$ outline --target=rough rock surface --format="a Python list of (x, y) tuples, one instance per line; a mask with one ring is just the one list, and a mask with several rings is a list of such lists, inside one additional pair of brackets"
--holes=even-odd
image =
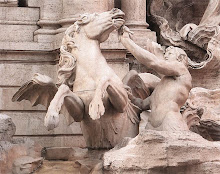
[(41, 160), (40, 156), (42, 147), (36, 143), (29, 139), (25, 138), (18, 139), (14, 140), (13, 137), (14, 134), (16, 129), (14, 124), (9, 116), (0, 114), (0, 174), (11, 174), (12, 172), (13, 167), (15, 169), (14, 170), (13, 174), (21, 174), (28, 173), (25, 171), (32, 171), (33, 168), (37, 165), (37, 161)]
[(103, 158), (104, 162), (104, 173), (124, 173), (129, 174), (127, 173), (168, 174), (196, 174), (200, 173), (207, 174), (220, 174), (220, 142), (211, 142), (204, 139), (199, 135), (191, 132), (168, 132), (150, 131), (146, 131), (139, 134), (136, 138), (132, 139), (127, 142), (123, 142), (110, 151), (105, 153)]
[(42, 157), (33, 159), (35, 158), (28, 156), (23, 156), (19, 158), (14, 161), (13, 166), (13, 174), (29, 174), (34, 171), (35, 171), (35, 169), (43, 163), (43, 159)]
[(97, 174), (102, 174), (102, 159), (103, 153), (107, 150), (93, 150), (83, 149), (75, 147), (73, 148), (57, 147), (53, 147), (51, 148), (46, 148), (45, 151), (45, 159), (46, 159), (41, 167), (36, 173), (37, 174), (67, 174)]
[(52, 147), (50, 148), (46, 148), (45, 151), (45, 156), (44, 156), (46, 160), (64, 160), (71, 161), (78, 160), (86, 158), (88, 158), (88, 150), (86, 147), (85, 149), (77, 147)]
[(1, 114), (0, 115), (0, 141), (11, 141), (12, 139), (12, 137), (15, 133), (16, 129), (15, 125), (12, 121), (12, 120), (9, 116)]

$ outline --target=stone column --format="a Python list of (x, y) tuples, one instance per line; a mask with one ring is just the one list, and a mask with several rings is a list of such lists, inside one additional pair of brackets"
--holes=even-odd
[(146, 0), (121, 0), (121, 7), (122, 11), (127, 15), (125, 15), (126, 25), (130, 28), (140, 28), (145, 29), (149, 26), (146, 21)]
[[(146, 40), (149, 39), (156, 42), (156, 33), (148, 29), (147, 29), (149, 25), (146, 21), (146, 17), (147, 13), (146, 8), (147, 4), (146, 0), (121, 0), (121, 8), (122, 10), (125, 14), (125, 25), (127, 25), (130, 29), (130, 30), (134, 32), (132, 39), (134, 40), (134, 42), (144, 48), (144, 47), (146, 44)], [(133, 56), (128, 53), (126, 56), (134, 65), (134, 67), (138, 67), (136, 70), (140, 72), (142, 68), (140, 67), (142, 67), (136, 60)]]
[(146, 0), (121, 0), (121, 8), (122, 10), (125, 14), (125, 25), (127, 25), (134, 33), (134, 39), (136, 43), (142, 46), (146, 45), (145, 44), (146, 39), (150, 39), (154, 41), (156, 41), (156, 34), (148, 29), (146, 28), (150, 25), (146, 22)]
[(40, 7), (40, 21), (39, 19), (38, 24), (41, 28), (39, 30), (35, 31), (34, 36), (35, 41), (40, 42), (53, 42), (54, 40), (54, 35), (55, 35), (57, 31), (56, 30), (61, 27), (60, 26), (58, 22), (62, 13), (62, 0), (41, 0), (39, 1)]
[(62, 19), (60, 20), (60, 24), (61, 24), (63, 28), (65, 28), (67, 27), (77, 20), (81, 14), (87, 13), (91, 13), (98, 12), (96, 13), (107, 11), (109, 10), (109, 1), (107, 0), (69, 0), (63, 0), (63, 4)]

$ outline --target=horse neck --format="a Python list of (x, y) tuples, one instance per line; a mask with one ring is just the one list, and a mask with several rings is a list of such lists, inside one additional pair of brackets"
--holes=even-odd
[(80, 36), (82, 37), (78, 37), (78, 39), (76, 41), (76, 46), (77, 46), (76, 50), (72, 52), (76, 57), (77, 59), (88, 58), (88, 56), (91, 57), (103, 57), (103, 56), (100, 49), (100, 45), (99, 41), (95, 40), (90, 40), (92, 39), (87, 38), (87, 36)]

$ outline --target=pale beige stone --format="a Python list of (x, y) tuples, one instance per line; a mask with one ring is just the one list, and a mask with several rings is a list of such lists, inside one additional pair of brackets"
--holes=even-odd
[(55, 136), (53, 135), (43, 136), (39, 136), (35, 135), (37, 136), (15, 136), (14, 139), (20, 139), (21, 137), (26, 138), (28, 138), (33, 141), (38, 143), (39, 144), (43, 147), (82, 147), (82, 148), (86, 147), (86, 145), (84, 137), (81, 135), (59, 135)]
[[(29, 80), (35, 73), (40, 72), (41, 72), (49, 76), (53, 79), (57, 79), (57, 75), (56, 71), (57, 67), (53, 65), (45, 65), (35, 64), (31, 63), (33, 64), (0, 64), (0, 75), (1, 73), (0, 84), (3, 86), (21, 86), (24, 82), (25, 81)], [(12, 71), (15, 70), (17, 71)]]
[(15, 125), (12, 121), (12, 120), (9, 116), (2, 114), (0, 114), (0, 141), (12, 141), (12, 137), (15, 133), (16, 129)]
[[(0, 33), (0, 41), (4, 41), (13, 42), (11, 41), (18, 42), (32, 41), (34, 40), (33, 35), (34, 31), (38, 29), (38, 26), (36, 25), (4, 25), (0, 24), (1, 28), (3, 32)], [(11, 32), (6, 32), (9, 31)]]
[(81, 160), (87, 158), (88, 158), (88, 149), (84, 148), (86, 149), (75, 147), (53, 147), (51, 148), (46, 148), (45, 151), (45, 156), (44, 156), (46, 160), (72, 160), (70, 161)]
[(148, 24), (146, 22), (146, 0), (134, 0), (136, 1), (130, 0), (121, 0), (121, 7), (122, 11), (124, 11), (126, 15), (125, 16), (126, 23), (125, 24), (130, 27), (137, 28), (147, 28), (148, 26)]
[(26, 0), (27, 6), (30, 7), (40, 7), (41, 5), (42, 4), (38, 2), (40, 1), (32, 0)]
[(104, 162), (104, 173), (143, 173), (156, 174), (154, 173), (163, 174), (175, 174), (179, 172), (186, 174), (194, 174), (198, 171), (201, 173), (211, 173), (216, 174), (219, 172), (218, 165), (219, 167), (220, 146), (219, 142), (211, 142), (204, 139), (199, 135), (191, 132), (180, 132), (150, 131), (146, 131), (141, 133), (135, 138), (130, 140), (127, 144), (120, 146), (120, 144), (110, 151), (105, 153), (103, 158)]
[[(0, 139), (0, 173), (5, 174), (17, 173), (20, 174), (27, 169), (34, 166), (30, 163), (34, 162), (34, 163), (40, 160), (42, 160), (43, 159), (38, 157), (40, 157), (41, 149), (42, 147), (29, 139), (16, 139), (18, 140), (13, 139), (13, 141), (10, 137), (10, 139)], [(0, 127), (10, 136), (11, 136), (12, 130), (8, 129), (3, 129), (12, 124), (13, 123), (12, 122), (7, 115), (7, 117), (2, 115), (1, 116), (1, 121)], [(8, 122), (2, 122), (3, 119)], [(18, 170), (21, 169), (20, 173), (16, 170)], [(37, 160), (33, 161), (33, 159), (34, 158)], [(3, 131), (1, 130), (0, 130), (1, 133)], [(6, 140), (10, 140), (10, 142), (8, 141)], [(11, 129), (12, 127), (12, 125), (11, 125)]]
[(53, 43), (39, 43), (31, 41), (32, 42), (21, 42), (5, 41), (1, 41), (0, 44), (0, 50), (3, 51), (1, 50), (16, 51), (31, 51), (35, 50), (42, 51), (51, 51), (55, 49), (53, 45)]
[(13, 103), (11, 100), (11, 99), (16, 91), (18, 90), (17, 86), (16, 88), (0, 88), (0, 94), (1, 98), (0, 105), (0, 109), (4, 111), (11, 111), (15, 110), (19, 111), (20, 109), (20, 111), (25, 110), (31, 110), (35, 111), (34, 110), (44, 111), (47, 109), (43, 106), (40, 106), (32, 107), (31, 103), (29, 101), (25, 101), (21, 103), (15, 102)]
[(129, 65), (124, 63), (108, 63), (108, 64), (114, 71), (118, 76), (121, 80), (128, 72), (129, 70)]
[(209, 140), (219, 141), (220, 139), (220, 134), (219, 130), (220, 126), (219, 109), (219, 99), (220, 91), (219, 89), (213, 90), (211, 90), (199, 87), (196, 87), (191, 90), (188, 98), (184, 107), (183, 116), (187, 121), (188, 123), (189, 128), (193, 131), (200, 134), (201, 135), (205, 138)]
[(0, 7), (0, 14), (3, 14), (1, 15), (0, 16), (0, 20), (3, 20), (0, 22), (14, 21), (12, 22), (21, 21), (32, 21), (36, 23), (39, 19), (39, 9), (37, 8), (27, 8), (11, 7)]
[(79, 123), (75, 122), (68, 126), (65, 117), (62, 115), (61, 114), (59, 125), (60, 126), (54, 129), (55, 130), (48, 131), (44, 125), (43, 126), (44, 120), (44, 118), (46, 114), (46, 110), (45, 112), (32, 112), (26, 111), (28, 112), (6, 112), (7, 114), (11, 116), (12, 120), (16, 123), (16, 134), (14, 135), (24, 136), (39, 135), (81, 135), (82, 133)]
[(43, 159), (42, 157), (36, 158), (35, 158), (28, 156), (23, 156), (18, 158), (14, 161), (13, 165), (13, 169), (12, 170), (13, 174), (27, 174), (33, 172), (42, 162), (43, 164)]

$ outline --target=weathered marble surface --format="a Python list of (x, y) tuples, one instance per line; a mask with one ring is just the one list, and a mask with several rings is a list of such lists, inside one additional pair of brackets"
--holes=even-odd
[(220, 166), (220, 142), (211, 142), (206, 140), (199, 135), (191, 132), (174, 132), (146, 131), (141, 133), (136, 137), (134, 139), (126, 140), (108, 152), (105, 153), (103, 158), (104, 162), (104, 173), (110, 174), (123, 173), (130, 173), (169, 174), (184, 173), (184, 174), (207, 173), (218, 174), (220, 171), (219, 165)]
[(69, 174), (75, 173), (82, 174), (102, 174), (102, 157), (105, 151), (106, 150), (91, 150), (73, 147), (65, 148), (53, 147), (55, 148), (46, 148), (44, 154), (45, 160), (42, 166), (36, 173), (39, 174), (58, 174), (62, 173)]
[(38, 144), (28, 139), (19, 139), (15, 140), (12, 136), (14, 135), (15, 131), (15, 126), (10, 117), (9, 116), (0, 114), (0, 173), (3, 174), (12, 174), (12, 170), (14, 174), (26, 174), (32, 172), (32, 171), (38, 164), (43, 159), (40, 157), (41, 153), (41, 149), (42, 147)]
[(205, 138), (209, 140), (219, 141), (220, 139), (220, 117), (219, 113), (220, 113), (219, 109), (220, 95), (220, 91), (219, 89), (213, 90), (211, 90), (199, 87), (195, 87), (197, 88), (194, 88), (190, 91), (189, 98), (187, 99), (183, 113), (183, 117), (187, 120), (189, 128), (193, 131), (197, 132)]
[(1, 114), (0, 115), (0, 141), (10, 141), (8, 142), (12, 141), (12, 137), (15, 133), (16, 129), (15, 125), (12, 121), (12, 120), (9, 116)]

